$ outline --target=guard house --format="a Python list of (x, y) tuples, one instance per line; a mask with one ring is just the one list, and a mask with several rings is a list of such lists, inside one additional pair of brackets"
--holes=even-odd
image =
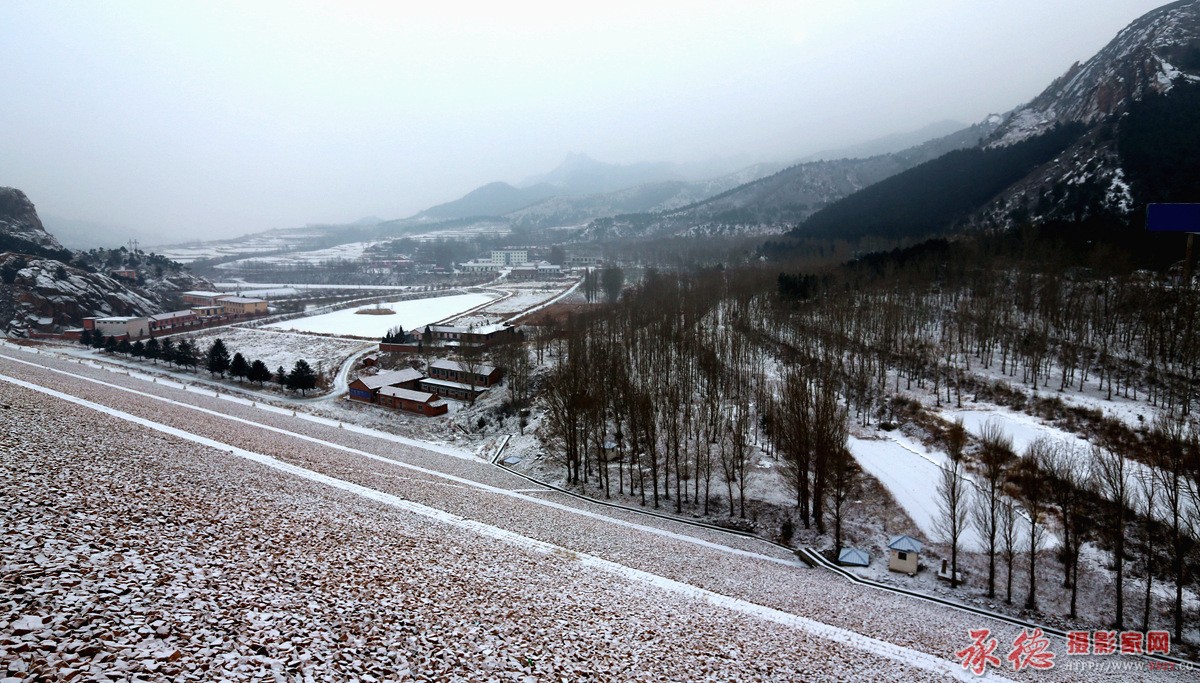
[(888, 546), (890, 553), (888, 565), (888, 570), (913, 575), (917, 574), (919, 563), (919, 554), (924, 546), (921, 542), (907, 535), (901, 535), (891, 538)]

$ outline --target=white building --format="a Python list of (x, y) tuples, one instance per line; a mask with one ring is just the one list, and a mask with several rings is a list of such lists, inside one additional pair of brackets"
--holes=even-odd
[(501, 266), (512, 266), (524, 264), (528, 262), (528, 251), (525, 249), (501, 249), (501, 250), (491, 250), (491, 261), (494, 265)]
[(150, 336), (149, 318), (143, 317), (116, 317), (95, 318), (94, 323), (94, 329), (100, 332), (106, 337), (118, 337), (126, 336), (131, 340), (141, 339)]

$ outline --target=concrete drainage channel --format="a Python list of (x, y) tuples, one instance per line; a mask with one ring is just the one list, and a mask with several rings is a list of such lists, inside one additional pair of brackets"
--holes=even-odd
[[(497, 463), (498, 457), (508, 442), (507, 438), (493, 457), (492, 464), (496, 467), (546, 489), (597, 505), (666, 520), (686, 525), (755, 540), (793, 553), (799, 561), (810, 568), (827, 570), (853, 583), (940, 605), (1026, 629), (1041, 629), (1043, 633), (1066, 639), (1067, 633), (1060, 629), (1027, 621), (1014, 617), (907, 589), (891, 586), (857, 576), (827, 559), (816, 550), (808, 547), (796, 549), (763, 538), (753, 533), (696, 521), (592, 498), (540, 480)], [(1200, 669), (1200, 663), (1182, 658), (1157, 654), (1141, 654), (1141, 658), (1158, 662), (1168, 663), (1187, 670)]]

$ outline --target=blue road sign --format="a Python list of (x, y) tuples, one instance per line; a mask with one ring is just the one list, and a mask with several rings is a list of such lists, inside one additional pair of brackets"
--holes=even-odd
[(1147, 208), (1147, 230), (1155, 232), (1173, 232), (1200, 233), (1200, 204), (1193, 203), (1189, 204), (1183, 203), (1172, 204), (1161, 203), (1157, 204), (1149, 204)]

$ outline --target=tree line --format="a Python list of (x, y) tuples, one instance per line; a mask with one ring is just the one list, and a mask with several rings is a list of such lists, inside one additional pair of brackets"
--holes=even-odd
[(262, 361), (257, 359), (249, 360), (240, 352), (236, 352), (231, 356), (227, 347), (220, 338), (214, 340), (205, 351), (201, 351), (188, 339), (182, 339), (177, 343), (170, 338), (129, 341), (128, 337), (105, 336), (100, 330), (84, 330), (79, 340), (82, 345), (132, 358), (150, 360), (156, 364), (160, 361), (194, 372), (202, 363), (211, 376), (224, 378), (227, 374), (240, 382), (247, 381), (256, 383), (261, 387), (271, 380), (285, 390), (298, 391), (303, 395), (317, 387), (320, 378), (305, 359), (297, 360), (290, 371), (281, 366), (273, 371)]

